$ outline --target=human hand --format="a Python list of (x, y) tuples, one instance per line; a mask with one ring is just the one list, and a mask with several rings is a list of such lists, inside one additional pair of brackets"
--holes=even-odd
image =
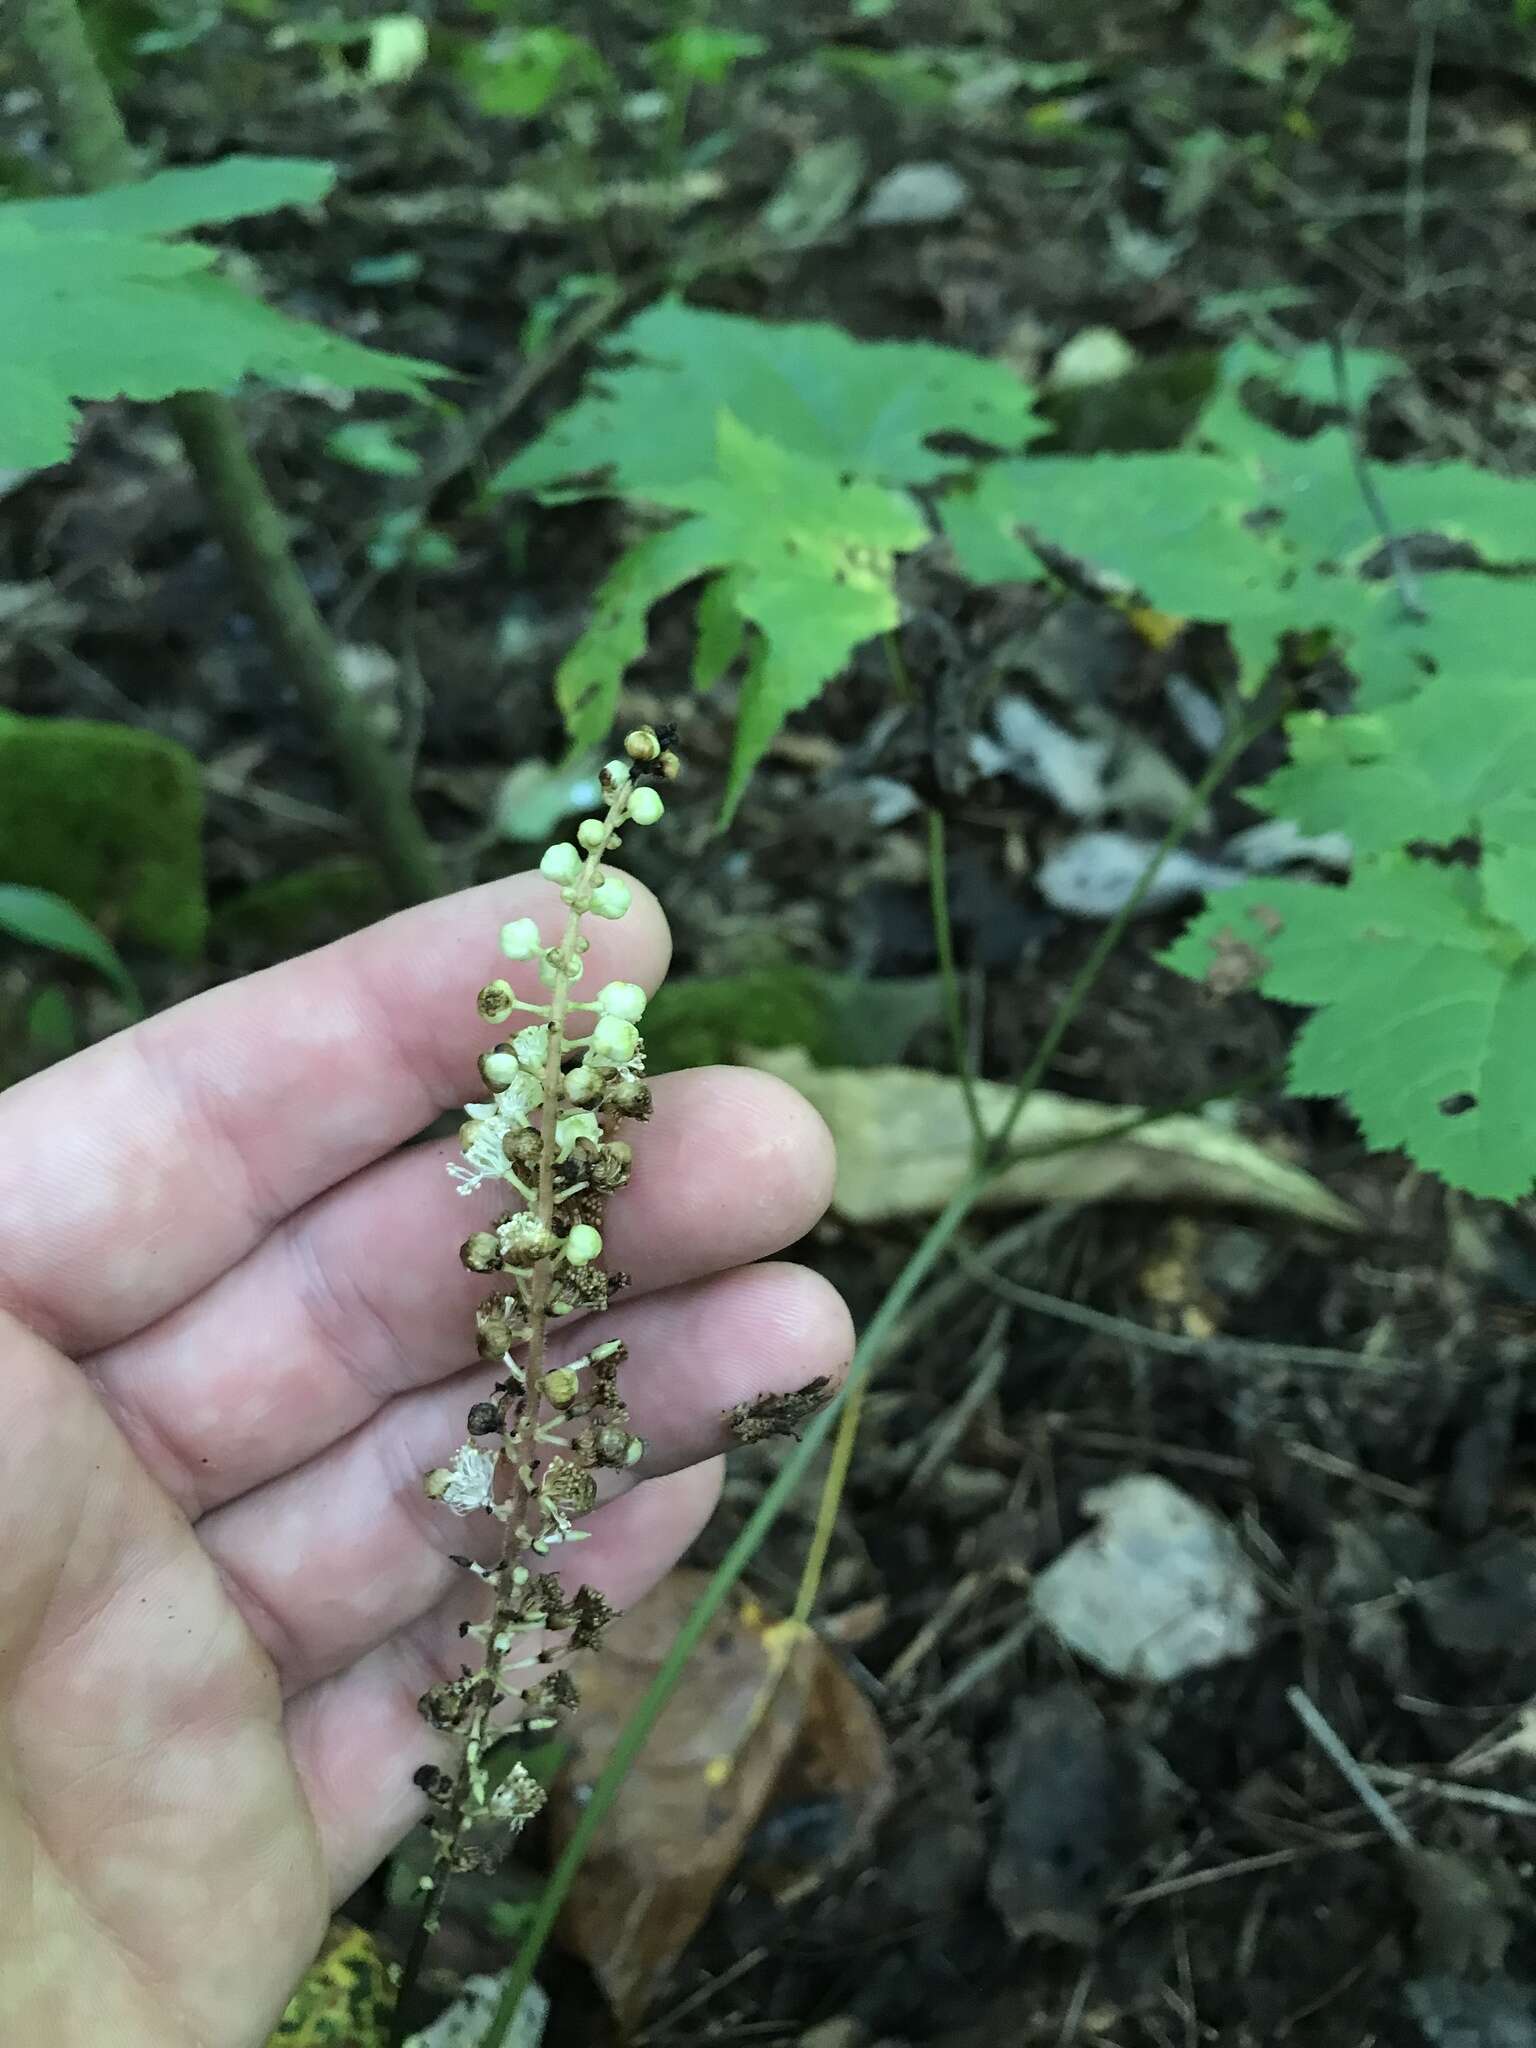
[[(329, 1913), (419, 1815), (412, 1770), (440, 1750), (415, 1705), (427, 1685), (457, 1671), (467, 1582), (447, 1560), (466, 1532), (422, 1494), (421, 1474), (455, 1446), (491, 1369), (473, 1365), (472, 1309), (485, 1287), (455, 1256), (482, 1203), (455, 1200), (452, 1139), (398, 1150), (443, 1109), (477, 1096), (475, 988), (505, 968), (495, 938), (504, 919), (550, 913), (556, 892), (528, 876), (411, 911), (306, 958), (207, 993), (8, 1091), (0, 1106), (0, 1632), (0, 2043), (19, 2048), (243, 2048), (263, 2041), (322, 1937)], [(799, 1097), (767, 1076), (718, 1067), (659, 1080), (654, 1122), (634, 1131), (634, 1188), (615, 1202), (605, 1237), (635, 1283), (610, 1320), (630, 1350), (623, 1391), (649, 1450), (641, 1483), (596, 1510), (571, 1569), (622, 1607), (667, 1570), (712, 1511), (728, 1405), (841, 1368), (851, 1348), (847, 1314), (825, 1281), (792, 1264), (746, 1265), (800, 1236), (826, 1204), (832, 1163), (826, 1130)], [(669, 944), (656, 903), (638, 887), (629, 917), (592, 935), (591, 974), (656, 985)]]

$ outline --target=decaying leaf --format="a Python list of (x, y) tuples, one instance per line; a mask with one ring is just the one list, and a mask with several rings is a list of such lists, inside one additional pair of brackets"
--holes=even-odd
[[(1357, 1215), (1306, 1172), (1275, 1159), (1258, 1144), (1197, 1115), (1171, 1115), (1101, 1140), (1139, 1115), (1135, 1106), (1092, 1103), (1042, 1090), (1033, 1093), (1013, 1133), (1018, 1148), (1042, 1155), (1022, 1160), (996, 1179), (982, 1200), (991, 1207), (1116, 1199), (1166, 1203), (1187, 1200), (1251, 1207), (1341, 1229), (1360, 1228)], [(839, 1153), (833, 1208), (851, 1223), (869, 1223), (937, 1212), (957, 1189), (971, 1166), (969, 1132), (959, 1082), (943, 1075), (896, 1067), (859, 1070), (814, 1068), (802, 1050), (788, 1048), (746, 1053), (747, 1062), (791, 1082), (816, 1108), (830, 1126)], [(1004, 1122), (1014, 1093), (1006, 1084), (978, 1083), (983, 1121), (994, 1130)]]
[(337, 1917), (316, 1960), (298, 1986), (268, 2044), (268, 2048), (384, 2048), (394, 1998), (385, 1961), (369, 1931)]
[(778, 1436), (798, 1439), (802, 1426), (828, 1401), (831, 1383), (828, 1376), (820, 1375), (794, 1391), (782, 1393), (765, 1392), (750, 1400), (739, 1402), (726, 1411), (727, 1426), (738, 1441), (747, 1444)]
[[(869, 1825), (888, 1795), (889, 1769), (884, 1739), (870, 1707), (814, 1632), (770, 1619), (753, 1601), (742, 1601), (716, 1620), (615, 1803), (572, 1894), (561, 1932), (592, 1968), (622, 2026), (638, 2021), (654, 1988), (699, 1926), (775, 1795), (817, 1799), (836, 1806), (845, 1841)], [(584, 1706), (571, 1724), (575, 1753), (549, 1809), (557, 1849), (567, 1838), (636, 1700), (650, 1681), (707, 1577), (681, 1569), (606, 1634), (603, 1651), (580, 1676)]]

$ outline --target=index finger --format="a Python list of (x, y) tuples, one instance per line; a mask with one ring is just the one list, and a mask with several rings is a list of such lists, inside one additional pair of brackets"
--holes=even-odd
[[(494, 1033), (475, 1012), (475, 990), (502, 974), (530, 1001), (541, 993), (531, 968), (510, 966), (496, 948), (501, 923), (530, 915), (553, 941), (567, 913), (554, 886), (530, 873), (404, 912), (312, 954), (203, 994), (12, 1088), (0, 1100), (0, 1305), (64, 1350), (78, 1354), (132, 1334), (228, 1269), (299, 1205), (422, 1131), (443, 1109), (483, 1091), (474, 1062)], [(665, 920), (652, 894), (636, 883), (629, 912), (620, 923), (592, 923), (584, 979), (594, 988), (613, 978), (658, 985), (671, 952)]]

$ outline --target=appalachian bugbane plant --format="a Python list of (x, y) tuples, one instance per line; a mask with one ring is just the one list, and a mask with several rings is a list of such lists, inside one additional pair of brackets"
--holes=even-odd
[[(466, 1238), (460, 1254), (469, 1271), (495, 1277), (496, 1287), (476, 1312), (478, 1348), (504, 1375), (468, 1411), (466, 1440), (425, 1481), (427, 1494), (461, 1517), (484, 1512), (502, 1527), (496, 1562), (454, 1561), (490, 1590), (490, 1612), (460, 1629), (480, 1659), (422, 1696), (427, 1722), (457, 1738), (454, 1769), (425, 1765), (416, 1777), (432, 1804), (436, 1861), (428, 1879), (424, 1933), (434, 1932), (450, 1874), (494, 1867), (544, 1802), (543, 1789), (520, 1762), (493, 1782), (490, 1746), (511, 1731), (547, 1731), (579, 1698), (565, 1655), (595, 1645), (613, 1614), (591, 1586), (569, 1592), (539, 1561), (584, 1533), (575, 1524), (596, 1502), (598, 1470), (634, 1468), (644, 1453), (617, 1385), (626, 1347), (610, 1338), (572, 1362), (552, 1366), (547, 1352), (550, 1320), (602, 1308), (625, 1277), (602, 1268), (604, 1206), (631, 1176), (631, 1148), (613, 1134), (623, 1120), (644, 1121), (652, 1113), (639, 1026), (646, 995), (634, 984), (610, 981), (588, 1001), (576, 997), (589, 942), (580, 929), (587, 915), (620, 919), (629, 907), (628, 886), (601, 866), (626, 825), (652, 825), (664, 812), (656, 783), (675, 777), (679, 764), (662, 736), (643, 726), (601, 772), (605, 811), (579, 825), (576, 842), (551, 845), (539, 865), (568, 908), (563, 934), (551, 944), (528, 917), (503, 927), (500, 948), (510, 959), (536, 963), (549, 1000), (525, 1002), (501, 979), (479, 991), (478, 1011), (492, 1025), (527, 1020), (479, 1059), (490, 1100), (470, 1104), (460, 1134), (463, 1162), (449, 1168), (465, 1197), (491, 1182), (511, 1189), (518, 1203)], [(578, 1011), (590, 1018), (589, 1035), (571, 1036)]]

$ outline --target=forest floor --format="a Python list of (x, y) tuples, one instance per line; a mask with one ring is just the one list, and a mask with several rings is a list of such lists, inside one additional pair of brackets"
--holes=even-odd
[[(961, 1287), (875, 1383), (818, 1608), (883, 1736), (891, 1792), (879, 1821), (856, 1827), (824, 1784), (776, 1802), (650, 2001), (643, 2043), (867, 2044), (1536, 2043), (1536, 1213), (1457, 1198), (1395, 1156), (1367, 1156), (1347, 1116), (1276, 1091), (1294, 1017), (1250, 994), (1222, 1003), (1155, 964), (1182, 911), (1139, 918), (1052, 1062), (1046, 1085), (1105, 1104), (1184, 1105), (1269, 1076), (1242, 1119), (1359, 1212), (1354, 1235), (1210, 1206), (1104, 1201), (976, 1222)], [(1456, 456), (1536, 474), (1536, 34), (1502, 6), (1340, 8), (1215, 0), (1060, 9), (1020, 0), (772, 7), (738, 0), (729, 24), (765, 37), (767, 54), (693, 94), (680, 151), (640, 116), (569, 128), (478, 112), (449, 60), (486, 25), (473, 8), (440, 10), (431, 61), (402, 85), (369, 84), (358, 45), (235, 10), (168, 54), (123, 56), (120, 86), (135, 134), (173, 163), (239, 150), (335, 157), (342, 181), (325, 213), (246, 223), (232, 238), (270, 296), (382, 346), (452, 364), (457, 414), (395, 423), (427, 467), (393, 478), (327, 456), (325, 405), (257, 393), (243, 407), (314, 589), (346, 639), (352, 676), (414, 757), (422, 806), (464, 881), (527, 864), (558, 778), (508, 772), (561, 751), (550, 680), (622, 532), (613, 509), (484, 503), (479, 482), (573, 396), (589, 356), (553, 297), (572, 276), (615, 276), (636, 304), (669, 284), (702, 305), (972, 349), (1037, 380), (1084, 330), (1113, 329), (1138, 359), (1109, 399), (1058, 408), (1065, 447), (1166, 446), (1189, 381), (1244, 321), (1396, 351), (1414, 372), (1372, 411), (1376, 453)], [(978, 767), (945, 791), (957, 944), (983, 1073), (1006, 1080), (1043, 1033), (1101, 927), (1046, 903), (1030, 878), (1079, 823), (977, 739), (1019, 695), (1068, 723), (1083, 695), (1176, 777), (1199, 767), (1169, 684), (1189, 650), (1148, 646), (1118, 613), (1044, 586), (968, 590), (925, 555), (911, 564), (898, 689), (879, 643), (771, 749), (724, 838), (712, 826), (731, 733), (721, 703), (688, 690), (685, 613), (663, 609), (624, 708), (680, 723), (689, 776), (636, 865), (673, 914), (677, 973), (730, 983), (793, 966), (930, 989), (936, 966), (923, 833), (937, 722)], [(334, 935), (384, 908), (316, 741), (273, 676), (159, 420), (114, 407), (92, 414), (80, 458), (0, 503), (0, 580), (48, 597), (7, 609), (9, 706), (142, 724), (183, 740), (205, 765), (213, 936), (208, 965), (143, 969), (160, 1002)], [(1108, 1678), (1031, 1619), (1036, 1575), (1090, 1526), (1093, 1488), (1159, 1474), (1237, 1534), (1262, 1612), (1238, 1653), (1157, 1683)], [(833, 1215), (797, 1250), (869, 1317), (921, 1227)], [(444, 1937), (443, 1977), (504, 1962), (533, 1868), (467, 1896)], [(776, 242), (762, 222), (791, 165), (829, 140), (847, 145), (815, 235)], [(1395, 1847), (1303, 1727), (1286, 1695), (1298, 1686), (1329, 1720), (1418, 1845)], [(664, 11), (637, 3), (560, 11), (639, 91), (638, 55)], [(807, 1497), (782, 1519), (749, 1577), (765, 1607), (791, 1606), (815, 1501)], [(605, 2037), (604, 2003), (582, 1964), (552, 1962), (554, 2048)], [(776, 1446), (742, 1453), (697, 1561), (717, 1559), (774, 1470)], [(882, 1015), (882, 1058), (948, 1065), (936, 1010)], [(1251, 814), (1236, 795), (1272, 758), (1256, 752), (1217, 801), (1199, 849), (1214, 856)], [(413, 516), (443, 539), (440, 559), (401, 569), (386, 543)], [(703, 1051), (760, 1039), (761, 983), (749, 1019), (726, 1014)], [(387, 1870), (352, 1908), (394, 1926)], [(10, 132), (13, 173), (29, 152), (24, 102)], [(1114, 1318), (1085, 1331), (1051, 1301)], [(980, 1374), (959, 1435), (938, 1436)]]

